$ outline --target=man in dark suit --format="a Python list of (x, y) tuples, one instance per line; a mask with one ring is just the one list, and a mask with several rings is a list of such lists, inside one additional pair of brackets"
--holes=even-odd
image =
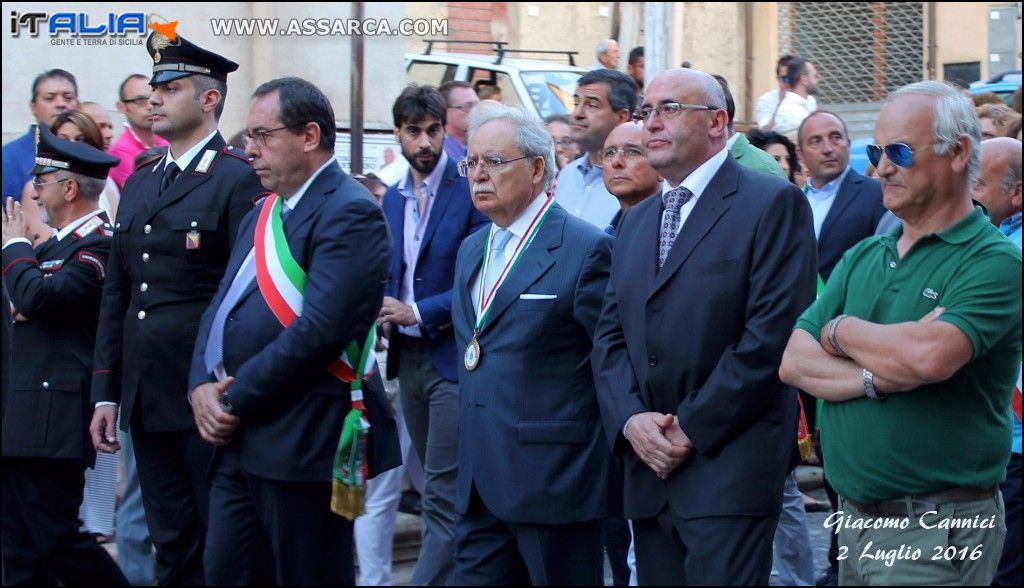
[(849, 166), (850, 141), (845, 123), (839, 116), (831, 112), (820, 110), (811, 114), (801, 123), (798, 133), (798, 153), (810, 173), (805, 192), (811, 208), (818, 248), (818, 270), (823, 280), (827, 280), (833, 268), (845, 252), (861, 240), (875, 234), (875, 230), (886, 211), (882, 201), (882, 190), (878, 180), (861, 175)]
[(453, 505), (458, 467), (457, 436), (458, 368), (451, 314), (453, 277), (458, 249), (465, 237), (487, 223), (487, 219), (472, 206), (466, 179), (458, 176), (456, 162), (443, 150), (447, 109), (441, 93), (432, 87), (409, 85), (393, 105), (394, 133), (411, 168), (405, 178), (386, 192), (383, 203), (392, 238), (390, 274), (379, 321), (389, 334), (388, 377), (399, 377), (402, 408), (414, 448), (424, 466), (425, 479), (422, 508), (423, 542), (411, 583), (419, 585), (448, 584), (451, 574), (454, 545), (452, 534), (456, 516)]
[(216, 128), (226, 93), (226, 76), (239, 66), (178, 36), (174, 42), (155, 32), (146, 43), (154, 62), (150, 102), (153, 107), (153, 131), (170, 141), (168, 154), (154, 165), (142, 166), (126, 181), (116, 221), (97, 337), (92, 393), (96, 406), (90, 430), (97, 450), (111, 452), (118, 450), (115, 423), (120, 404), (122, 429), (131, 430), (147, 521), (156, 550), (158, 583), (203, 583), (202, 548), (208, 501), (207, 476), (212, 450), (199, 437), (183, 397), (188, 389), (188, 370), (200, 318), (215, 292), (226, 266), (237, 227), (263, 189), (245, 154), (228, 146)]
[[(4, 320), (9, 323), (11, 309), (5, 301), (8, 284), (17, 322), (15, 329), (20, 351), (13, 354), (13, 389), (3, 391), (3, 551), (4, 585), (72, 584), (129, 585), (107, 552), (88, 534), (79, 531), (78, 510), (82, 500), (85, 468), (93, 463), (95, 454), (87, 432), (91, 410), (88, 387), (98, 311), (110, 242), (109, 222), (97, 205), (109, 170), (118, 160), (84, 143), (72, 143), (58, 139), (44, 126), (40, 126), (33, 176), (34, 196), (45, 219), (57, 232), (34, 252), (20, 204), (8, 198), (2, 224), (5, 295)], [(13, 351), (5, 339), (4, 357)]]
[(455, 507), (462, 516), (457, 520), (454, 585), (582, 585), (599, 585), (602, 581), (601, 521), (607, 514), (608, 450), (602, 445), (600, 417), (589, 359), (592, 337), (608, 275), (611, 238), (595, 227), (567, 213), (545, 193), (555, 170), (552, 142), (542, 122), (518, 108), (495, 106), (477, 111), (471, 119), (468, 155), (460, 170), (469, 177), (475, 206), (494, 222), (464, 240), (456, 264), (453, 318), (461, 357), (459, 423), (459, 473)]
[(710, 75), (691, 69), (672, 69), (657, 76), (650, 85), (640, 112), (645, 123), (643, 137), (650, 165), (665, 178), (662, 196), (646, 200), (627, 212), (620, 225), (613, 256), (611, 277), (595, 339), (595, 374), (607, 433), (614, 447), (625, 455), (625, 515), (633, 520), (639, 584), (706, 584), (767, 583), (771, 566), (772, 541), (796, 431), (796, 401), (792, 390), (782, 385), (777, 374), (779, 359), (796, 316), (814, 297), (815, 253), (808, 206), (796, 186), (738, 166), (726, 149), (727, 117), (722, 89)]
[[(332, 471), (344, 420), (355, 403), (349, 381), (338, 374), (339, 355), (354, 341), (362, 352), (383, 294), (389, 260), (386, 222), (370, 193), (342, 170), (334, 158), (334, 113), (325, 95), (311, 83), (297, 78), (282, 78), (262, 84), (255, 92), (243, 139), (264, 187), (273, 193), (244, 220), (221, 287), (203, 317), (192, 361), (189, 397), (200, 434), (206, 441), (222, 447), (212, 481), (209, 531), (204, 559), (209, 585), (267, 583), (266, 571), (278, 585), (355, 585), (352, 551), (352, 521), (332, 513)], [(386, 445), (371, 437), (367, 451), (371, 475), (399, 464), (394, 422), (386, 411), (379, 377), (366, 383), (366, 403), (372, 420), (371, 433), (387, 433)], [(357, 361), (348, 355), (356, 374), (364, 373)]]
[[(882, 189), (878, 180), (861, 175), (849, 166), (850, 141), (845, 123), (837, 114), (819, 109), (803, 120), (797, 134), (798, 152), (809, 173), (805, 193), (812, 212), (818, 253), (818, 273), (824, 283), (844, 253), (858, 242), (874, 234), (886, 211), (882, 201)], [(835, 585), (838, 571), (837, 557), (838, 553), (837, 534), (831, 533), (828, 556), (829, 568), (821, 580), (824, 584)], [(810, 432), (817, 429), (816, 398), (800, 391)], [(826, 480), (826, 489), (833, 509), (838, 509), (838, 497)]]

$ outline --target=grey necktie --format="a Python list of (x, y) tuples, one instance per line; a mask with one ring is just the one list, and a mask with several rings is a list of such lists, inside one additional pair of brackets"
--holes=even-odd
[[(256, 276), (255, 253), (244, 261), (236, 277), (219, 306), (212, 322), (204, 355), (205, 365), (208, 372), (213, 372), (223, 361), (223, 340), (225, 326), (228, 316)], [(286, 219), (291, 212), (290, 207), (282, 206), (282, 222)]]
[(489, 258), (483, 284), (484, 288), (484, 297), (487, 297), (504, 268), (505, 262), (505, 257), (504, 250), (513, 235), (508, 229), (499, 228), (492, 236), (490, 244)]
[(662, 219), (660, 231), (658, 269), (662, 268), (679, 232), (681, 207), (693, 197), (693, 192), (681, 186), (664, 194), (665, 208)]

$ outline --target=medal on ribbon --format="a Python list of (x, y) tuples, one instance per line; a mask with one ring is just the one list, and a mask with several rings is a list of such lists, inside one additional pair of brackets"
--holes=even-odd
[(492, 236), (489, 232), (485, 245), (482, 264), (480, 272), (479, 303), (477, 318), (473, 333), (464, 354), (464, 365), (469, 372), (477, 368), (482, 358), (482, 349), (479, 338), (496, 293), (524, 252), (532, 242), (554, 203), (554, 199), (550, 195), (531, 221), (523, 237), (518, 244), (496, 280), (488, 292), (484, 292), (484, 283), (490, 256), (490, 244)]

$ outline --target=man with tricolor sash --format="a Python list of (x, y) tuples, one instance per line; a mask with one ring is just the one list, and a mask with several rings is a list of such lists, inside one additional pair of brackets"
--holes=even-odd
[(203, 316), (192, 361), (189, 398), (201, 437), (220, 448), (212, 480), (209, 524), (204, 561), (208, 584), (353, 585), (352, 519), (359, 514), (366, 478), (398, 464), (397, 437), (373, 363), (374, 319), (381, 299), (390, 256), (384, 217), (366, 189), (343, 172), (334, 158), (334, 113), (325, 95), (311, 83), (297, 78), (283, 78), (265, 83), (255, 91), (243, 138), (257, 174), (270, 195), (243, 221), (220, 290)]
[(467, 159), (459, 164), (459, 172), (468, 177), (474, 205), (493, 222), (465, 239), (457, 256), (452, 311), (459, 362), (459, 470), (454, 507), (461, 516), (456, 523), (454, 585), (601, 585), (602, 579), (601, 521), (607, 514), (608, 449), (603, 444), (600, 416), (589, 358), (593, 335), (608, 277), (611, 239), (598, 228), (568, 213), (545, 193), (556, 170), (552, 142), (542, 121), (516, 107), (496, 106), (476, 110), (471, 116)]

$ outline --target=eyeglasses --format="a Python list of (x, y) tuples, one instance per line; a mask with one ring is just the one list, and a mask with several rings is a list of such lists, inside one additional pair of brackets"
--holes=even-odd
[(257, 147), (265, 147), (270, 136), (274, 132), (285, 129), (292, 128), (288, 125), (271, 129), (263, 129), (247, 130), (242, 133), (243, 144), (247, 146), (251, 143), (255, 143)]
[(641, 107), (633, 116), (633, 120), (638, 122), (642, 121), (647, 122), (655, 111), (663, 119), (669, 119), (674, 118), (684, 111), (689, 110), (716, 111), (721, 108), (709, 105), (685, 104), (676, 102), (667, 102), (654, 107)]
[(602, 153), (602, 162), (606, 164), (610, 163), (615, 157), (621, 153), (625, 158), (631, 160), (643, 157), (644, 155), (643, 151), (638, 147), (631, 145), (627, 145), (620, 148), (614, 146), (606, 148)]
[(568, 146), (574, 144), (576, 141), (570, 137), (566, 137), (558, 138), (553, 138), (554, 144), (560, 146)]
[(147, 104), (150, 98), (149, 96), (138, 96), (131, 99), (122, 99), (121, 102), (125, 104), (142, 105)]
[(37, 192), (41, 186), (65, 182), (70, 180), (72, 178), (67, 178), (55, 180), (44, 182), (40, 182), (38, 177), (32, 180), (32, 186)]
[(467, 159), (458, 163), (457, 168), (460, 176), (466, 177), (478, 169), (489, 171), (496, 171), (513, 162), (529, 158), (531, 156), (524, 156), (507, 160), (497, 156), (487, 156), (477, 159)]
[(878, 167), (883, 152), (894, 165), (903, 168), (910, 168), (913, 164), (913, 160), (914, 150), (905, 143), (893, 143), (882, 146), (883, 145), (870, 144), (866, 146), (866, 151), (868, 159), (872, 166)]

